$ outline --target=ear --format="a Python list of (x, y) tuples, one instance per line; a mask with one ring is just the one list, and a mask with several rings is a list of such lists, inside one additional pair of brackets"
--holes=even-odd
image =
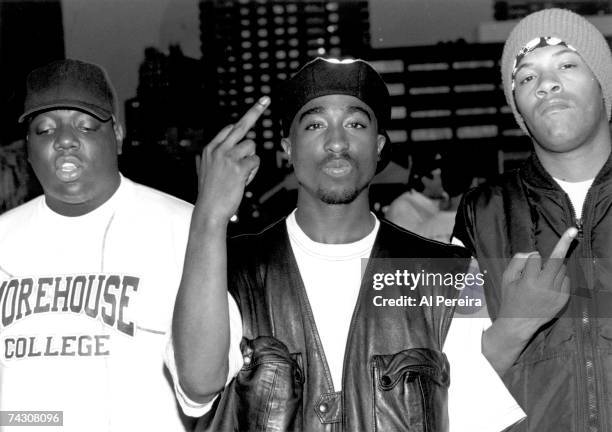
[(117, 153), (119, 156), (122, 152), (122, 145), (124, 137), (124, 131), (122, 125), (113, 118), (113, 129), (115, 134), (117, 145)]
[(384, 135), (380, 134), (378, 134), (377, 139), (377, 153), (380, 157), (382, 150), (386, 144), (386, 138)]
[(289, 138), (282, 138), (281, 141), (281, 145), (283, 149), (287, 155), (290, 163), (292, 162), (291, 147), (291, 143)]

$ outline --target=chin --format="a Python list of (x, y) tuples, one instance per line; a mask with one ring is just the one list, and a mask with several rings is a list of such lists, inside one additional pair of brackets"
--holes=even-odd
[(353, 202), (359, 195), (361, 191), (357, 189), (330, 190), (324, 189), (320, 189), (317, 191), (317, 195), (321, 201), (327, 204), (334, 205), (349, 204)]
[(536, 138), (536, 141), (541, 148), (548, 152), (553, 153), (565, 153), (574, 150), (580, 146), (579, 144), (581, 141), (580, 137), (573, 136), (559, 135), (553, 136), (547, 136), (543, 139)]

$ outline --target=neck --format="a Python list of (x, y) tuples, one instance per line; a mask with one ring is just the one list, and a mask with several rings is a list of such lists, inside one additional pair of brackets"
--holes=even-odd
[(90, 199), (78, 200), (76, 202), (72, 202), (57, 198), (50, 194), (45, 193), (45, 200), (48, 207), (56, 213), (68, 217), (76, 217), (85, 215), (95, 210), (104, 204), (113, 196), (120, 186), (121, 180), (118, 174), (112, 186), (100, 194)]
[(550, 175), (555, 178), (570, 182), (578, 182), (593, 179), (601, 169), (606, 162), (611, 152), (612, 142), (610, 133), (609, 124), (606, 122), (589, 144), (581, 146), (569, 152), (557, 153), (546, 151), (536, 143), (534, 143), (535, 152), (543, 166)]
[(330, 244), (341, 244), (354, 242), (363, 238), (369, 234), (375, 225), (375, 221), (369, 210), (368, 191), (366, 188), (354, 201), (348, 204), (331, 205), (314, 198), (302, 191), (298, 194), (298, 203), (296, 213), (296, 221), (305, 234), (315, 242)]

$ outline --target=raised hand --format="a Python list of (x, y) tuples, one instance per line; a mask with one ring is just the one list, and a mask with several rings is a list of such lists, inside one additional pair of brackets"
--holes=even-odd
[(199, 185), (198, 196), (196, 205), (200, 213), (211, 221), (226, 223), (237, 210), (240, 204), (245, 187), (254, 178), (260, 163), (259, 157), (255, 153), (256, 146), (254, 140), (242, 140), (270, 104), (270, 97), (264, 96), (257, 101), (244, 115), (237, 123), (227, 126), (220, 131), (203, 150), (199, 166)]
[(568, 301), (570, 286), (563, 261), (571, 244), (577, 233), (577, 229), (572, 227), (566, 230), (556, 245), (545, 265), (542, 268), (542, 260), (539, 253), (517, 254), (513, 257), (503, 274), (502, 283), (502, 299), (499, 317), (508, 318), (525, 318), (516, 322), (522, 328), (534, 332), (542, 325), (553, 319)]

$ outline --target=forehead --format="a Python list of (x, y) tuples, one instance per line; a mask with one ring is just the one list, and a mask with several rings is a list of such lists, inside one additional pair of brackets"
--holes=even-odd
[(580, 55), (575, 51), (564, 45), (556, 45), (552, 46), (539, 47), (525, 54), (521, 59), (517, 65), (517, 67), (528, 65), (541, 61), (545, 61), (566, 55), (571, 55), (581, 59)]
[(366, 103), (354, 96), (339, 94), (321, 96), (313, 99), (312, 99), (305, 104), (297, 113), (294, 120), (299, 121), (301, 116), (308, 111), (319, 109), (323, 112), (330, 111), (342, 111), (347, 112), (361, 109), (369, 114), (373, 120), (375, 118), (375, 114), (372, 110)]

